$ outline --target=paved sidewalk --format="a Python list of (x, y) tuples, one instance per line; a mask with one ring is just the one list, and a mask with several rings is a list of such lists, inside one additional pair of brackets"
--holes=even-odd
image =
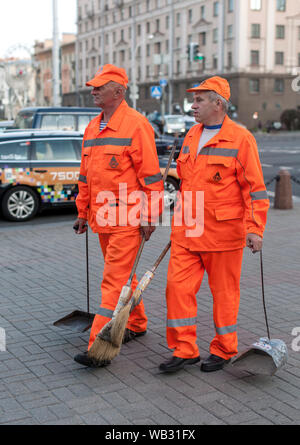
[[(292, 351), (292, 343), (300, 350), (300, 342), (292, 332), (296, 327), (300, 336), (300, 282), (299, 263), (300, 241), (299, 233), (300, 205), (289, 211), (270, 210), (265, 238), (264, 257), (265, 286), (271, 337), (284, 339), (289, 349), (289, 364), (272, 377), (259, 377), (237, 370), (229, 365), (224, 370), (214, 373), (201, 373), (197, 364), (172, 375), (159, 374), (158, 365), (170, 356), (165, 339), (165, 325), (166, 311), (164, 295), (168, 257), (164, 259), (150, 287), (143, 296), (149, 319), (149, 330), (146, 336), (123, 346), (121, 353), (108, 368), (86, 369), (73, 362), (73, 357), (77, 352), (85, 350), (89, 334), (77, 334), (53, 327), (52, 322), (76, 308), (86, 309), (85, 260), (85, 237), (75, 237), (70, 223), (62, 222), (47, 225), (0, 228), (1, 259), (0, 292), (1, 303), (0, 326), (6, 333), (7, 352), (0, 352), (0, 424), (48, 424), (148, 425), (261, 424), (300, 424), (300, 351)], [(241, 285), (241, 301), (238, 329), (241, 350), (266, 333), (260, 289), (259, 257), (246, 250)], [(198, 337), (202, 359), (208, 355), (209, 343), (214, 333), (211, 296), (205, 279), (198, 297)], [(90, 234), (91, 307), (97, 311), (102, 262), (96, 235)], [(169, 240), (169, 228), (164, 227), (157, 230), (145, 248), (138, 271), (140, 277)]]

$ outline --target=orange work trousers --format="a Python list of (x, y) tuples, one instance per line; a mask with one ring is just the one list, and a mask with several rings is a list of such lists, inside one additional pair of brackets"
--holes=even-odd
[(235, 356), (237, 352), (237, 337), (236, 326), (239, 307), (240, 293), (240, 280), (243, 252), (243, 248), (231, 251), (211, 252), (194, 252), (172, 241), (171, 254), (169, 265), (166, 294), (167, 304), (167, 341), (170, 349), (174, 349), (174, 356), (184, 358), (193, 358), (199, 356), (196, 333), (197, 305), (196, 295), (200, 288), (204, 273), (206, 270), (210, 288), (213, 298), (213, 315), (216, 333), (210, 345), (210, 353), (226, 359)]
[[(105, 324), (111, 319), (119, 298), (122, 287), (127, 283), (141, 240), (141, 236), (138, 227), (136, 230), (122, 231), (124, 232), (103, 233), (99, 234), (99, 239), (104, 258), (104, 262), (103, 279), (101, 285), (101, 293), (102, 295), (100, 308), (94, 319), (91, 329), (88, 349), (91, 347), (97, 335)], [(130, 314), (127, 325), (128, 328), (136, 332), (141, 332), (146, 330), (147, 326), (147, 318), (145, 313), (143, 301), (141, 301)], [(138, 282), (135, 274), (132, 283), (132, 288), (134, 291)]]

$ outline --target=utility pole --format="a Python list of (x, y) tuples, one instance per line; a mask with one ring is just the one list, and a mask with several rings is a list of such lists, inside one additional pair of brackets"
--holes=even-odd
[(52, 0), (53, 4), (53, 38), (52, 61), (52, 75), (53, 97), (53, 106), (60, 106), (61, 103), (60, 98), (60, 83), (59, 64), (60, 66), (59, 59), (59, 41), (58, 18), (58, 0)]
[(131, 92), (132, 98), (133, 108), (136, 109), (137, 103), (136, 94), (137, 96), (137, 90), (136, 69), (136, 52), (137, 48), (136, 37), (136, 0), (134, 0), (132, 8), (133, 8), (132, 34), (131, 47), (131, 67), (132, 85)]
[(169, 0), (170, 6), (170, 24), (169, 45), (169, 73), (168, 88), (169, 92), (168, 97), (169, 101), (168, 106), (168, 110), (169, 114), (172, 114), (173, 92), (173, 77), (174, 55), (174, 7), (173, 0)]
[(79, 48), (78, 33), (79, 15), (78, 17), (79, 5), (78, 0), (76, 0), (76, 4), (77, 28), (77, 37), (75, 43), (75, 90), (76, 102), (76, 106), (80, 107), (80, 103), (79, 84)]

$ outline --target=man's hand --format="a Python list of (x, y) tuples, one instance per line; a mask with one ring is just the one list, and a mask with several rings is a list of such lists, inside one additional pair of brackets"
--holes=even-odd
[(87, 219), (82, 218), (78, 218), (75, 222), (73, 226), (73, 230), (74, 229), (76, 234), (82, 234), (86, 232), (87, 231), (87, 227), (86, 222), (87, 224)]
[(258, 235), (253, 233), (248, 233), (246, 237), (246, 241), (247, 247), (249, 247), (252, 251), (252, 253), (255, 253), (261, 250), (262, 248), (263, 242), (262, 238)]
[(156, 230), (156, 226), (153, 226), (149, 225), (147, 226), (141, 226), (140, 229), (142, 235), (144, 236), (146, 242), (147, 241), (150, 239), (152, 233)]

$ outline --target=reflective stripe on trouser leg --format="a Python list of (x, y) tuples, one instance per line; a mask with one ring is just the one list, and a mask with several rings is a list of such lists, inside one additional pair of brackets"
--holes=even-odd
[(174, 350), (174, 356), (185, 358), (193, 358), (199, 356), (199, 351), (196, 342), (196, 328), (197, 306), (196, 295), (200, 287), (204, 272), (203, 264), (199, 255), (191, 252), (188, 250), (172, 241), (171, 250), (171, 255), (168, 270), (168, 276), (166, 293), (167, 307), (167, 337), (168, 347)]
[(214, 354), (226, 359), (230, 358), (236, 355), (238, 342), (237, 333), (237, 319), (239, 307), (240, 295), (240, 279), (243, 253), (243, 249), (239, 249), (232, 251), (202, 253), (201, 256), (208, 275), (209, 284), (213, 297), (213, 312), (216, 334), (210, 345), (210, 353)]
[[(103, 278), (101, 286), (101, 306), (94, 319), (91, 330), (88, 348), (90, 348), (100, 330), (111, 318), (122, 288), (127, 282), (138, 250), (141, 238), (139, 228), (135, 230), (99, 234), (99, 239), (105, 261), (103, 273)], [(144, 309), (143, 300), (133, 311), (130, 315), (128, 322), (127, 327), (138, 332), (146, 330), (147, 326), (147, 319)], [(134, 290), (138, 282), (135, 275), (132, 284), (132, 289)]]

